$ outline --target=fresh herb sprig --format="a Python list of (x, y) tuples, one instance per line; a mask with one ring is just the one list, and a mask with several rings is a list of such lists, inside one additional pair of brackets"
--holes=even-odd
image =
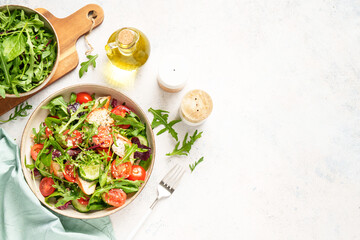
[(204, 157), (201, 157), (199, 160), (194, 162), (194, 164), (189, 164), (189, 169), (190, 167), (191, 173), (192, 173), (198, 164), (201, 163), (204, 159)]
[(6, 120), (0, 120), (0, 123), (4, 123), (12, 121), (17, 119), (17, 117), (24, 117), (28, 116), (29, 113), (26, 111), (32, 109), (32, 105), (28, 104), (28, 102), (24, 102), (26, 103), (21, 103), (21, 104), (15, 107), (15, 109), (14, 113), (10, 114), (9, 118)]
[(182, 120), (174, 120), (168, 123), (168, 119), (169, 115), (167, 114), (170, 112), (163, 110), (156, 110), (150, 107), (148, 111), (152, 113), (154, 117), (152, 122), (151, 125), (152, 129), (153, 129), (161, 125), (162, 125), (165, 127), (156, 134), (159, 135), (165, 132), (166, 131), (168, 131), (175, 140), (178, 141), (178, 134), (173, 128), (173, 126), (177, 123), (181, 121)]
[(89, 55), (85, 56), (90, 60), (86, 61), (85, 61), (81, 63), (81, 67), (79, 71), (79, 75), (80, 79), (82, 77), (84, 73), (88, 71), (88, 68), (91, 64), (95, 69), (96, 65), (96, 60), (98, 56), (98, 54), (94, 55)]
[(174, 149), (171, 153), (167, 153), (166, 156), (181, 155), (186, 155), (186, 157), (189, 153), (193, 144), (194, 144), (197, 139), (201, 138), (202, 132), (198, 133), (197, 129), (191, 137), (190, 135), (190, 139), (191, 140), (187, 141), (188, 134), (187, 132), (183, 140), (181, 148), (179, 148), (180, 142), (181, 141), (177, 142), (177, 143)]

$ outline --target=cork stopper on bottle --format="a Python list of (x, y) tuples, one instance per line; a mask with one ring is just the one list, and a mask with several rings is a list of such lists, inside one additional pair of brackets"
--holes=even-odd
[(192, 124), (200, 124), (211, 114), (213, 107), (213, 103), (211, 98), (209, 94), (204, 91), (200, 90), (192, 90), (185, 95), (182, 100), (180, 109), (181, 117), (187, 121)]
[(127, 45), (131, 44), (134, 41), (135, 37), (134, 32), (131, 30), (128, 29), (124, 29), (120, 31), (118, 35), (118, 40), (120, 44)]

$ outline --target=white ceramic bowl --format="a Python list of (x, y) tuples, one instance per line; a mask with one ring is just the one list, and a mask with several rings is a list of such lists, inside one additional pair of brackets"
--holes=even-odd
[[(149, 122), (143, 110), (131, 99), (122, 93), (111, 88), (99, 85), (87, 84), (80, 84), (65, 88), (49, 96), (42, 102), (39, 105), (34, 111), (30, 117), (24, 129), (21, 141), (21, 164), (24, 175), (28, 185), (35, 195), (45, 206), (58, 213), (68, 217), (83, 219), (89, 219), (107, 216), (122, 209), (132, 202), (140, 193), (145, 186), (151, 174), (154, 165), (155, 157), (155, 146), (154, 135)], [(147, 172), (146, 179), (136, 194), (128, 195), (128, 198), (123, 206), (116, 208), (114, 207), (103, 210), (86, 213), (81, 213), (70, 207), (64, 210), (60, 210), (45, 203), (44, 198), (40, 192), (39, 187), (39, 180), (32, 179), (30, 170), (25, 167), (25, 157), (28, 164), (33, 164), (33, 161), (30, 155), (30, 150), (34, 143), (31, 137), (33, 128), (38, 129), (41, 122), (43, 122), (49, 113), (48, 109), (41, 109), (41, 107), (45, 105), (55, 97), (61, 95), (68, 101), (72, 92), (76, 93), (81, 92), (95, 93), (97, 97), (106, 96), (110, 96), (117, 99), (119, 103), (125, 102), (127, 106), (131, 109), (138, 115), (142, 122), (146, 124), (147, 136), (152, 152), (152, 162)]]

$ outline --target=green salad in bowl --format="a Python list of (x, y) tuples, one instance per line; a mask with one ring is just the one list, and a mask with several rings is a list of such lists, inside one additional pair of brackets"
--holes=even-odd
[(0, 95), (2, 98), (9, 97), (19, 97), (31, 94), (37, 90), (37, 87), (45, 85), (50, 78), (57, 64), (58, 47), (56, 34), (50, 23), (39, 13), (29, 8), (15, 5), (8, 5), (4, 6), (0, 6)]
[[(29, 120), (23, 135), (21, 150), (25, 178), (32, 189), (45, 205), (62, 213), (69, 214), (69, 209), (73, 212), (78, 212), (75, 217), (83, 218), (80, 213), (95, 213), (91, 216), (98, 216), (97, 211), (111, 210), (125, 206), (140, 191), (147, 180), (153, 166), (154, 146), (153, 134), (146, 118), (142, 111), (132, 102), (128, 101), (124, 96), (117, 94), (119, 96), (98, 94), (88, 91), (81, 91), (63, 95), (58, 95), (47, 100), (37, 108)], [(97, 85), (93, 88), (106, 88)], [(31, 132), (29, 124), (33, 126)], [(26, 137), (30, 132), (31, 136)]]

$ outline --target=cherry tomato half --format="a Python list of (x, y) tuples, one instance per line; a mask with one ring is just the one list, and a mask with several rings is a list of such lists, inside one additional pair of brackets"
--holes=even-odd
[(96, 148), (97, 151), (104, 156), (108, 156), (107, 159), (107, 161), (111, 161), (112, 159), (112, 155), (113, 155), (112, 151), (108, 148)]
[(119, 105), (117, 106), (111, 110), (111, 112), (122, 117), (125, 117), (126, 113), (130, 113), (131, 110), (130, 109), (123, 105)]
[(100, 145), (101, 148), (107, 148), (113, 143), (113, 139), (111, 134), (110, 133), (110, 128), (106, 126), (99, 126), (98, 129), (98, 134), (93, 136), (92, 139), (93, 143), (96, 145)]
[(118, 179), (119, 178), (128, 178), (130, 175), (132, 170), (132, 166), (131, 162), (129, 162), (123, 163), (117, 166), (116, 167), (116, 162), (115, 159), (112, 163), (111, 169), (112, 175), (113, 177)]
[(122, 206), (125, 202), (127, 197), (126, 193), (121, 189), (110, 189), (108, 192), (103, 194), (103, 200), (108, 204), (113, 206), (118, 207)]
[(49, 136), (53, 135), (53, 132), (47, 127), (46, 126), (45, 131), (47, 138), (49, 138)]
[[(111, 110), (111, 112), (122, 117), (125, 117), (128, 112), (129, 114), (131, 110), (125, 106), (124, 105), (120, 105), (118, 106), (117, 106)], [(130, 125), (119, 125), (120, 128), (122, 128), (126, 129), (130, 127)]]
[(80, 103), (81, 104), (86, 103), (93, 100), (90, 94), (89, 94), (85, 92), (81, 92), (77, 94), (77, 96), (76, 101)]
[(65, 168), (63, 174), (66, 180), (70, 181), (71, 182), (76, 182), (75, 172), (74, 170), (74, 166), (70, 164), (65, 164)]
[(62, 134), (67, 135), (67, 136), (65, 140), (67, 147), (76, 148), (77, 148), (80, 143), (82, 143), (82, 138), (81, 134), (78, 130), (74, 130), (71, 134), (68, 134), (69, 130), (67, 130)]
[(36, 144), (32, 146), (31, 151), (31, 157), (34, 159), (32, 160), (36, 160), (39, 153), (43, 148), (44, 145), (42, 144)]
[(133, 165), (132, 167), (132, 171), (130, 177), (129, 175), (128, 179), (133, 181), (140, 180), (144, 181), (146, 176), (146, 172), (144, 168), (138, 165)]
[(41, 193), (44, 197), (46, 197), (52, 194), (55, 190), (56, 189), (52, 186), (55, 184), (52, 178), (48, 177), (44, 177), (40, 182), (39, 188)]
[(88, 205), (90, 198), (87, 196), (83, 196), (83, 197), (78, 199), (78, 202), (83, 205)]

